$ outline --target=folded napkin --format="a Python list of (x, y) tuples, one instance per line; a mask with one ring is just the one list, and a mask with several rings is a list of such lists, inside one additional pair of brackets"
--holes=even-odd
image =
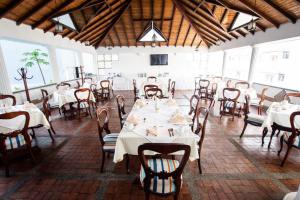
[(128, 122), (132, 124), (137, 125), (139, 123), (140, 119), (136, 116), (134, 114), (130, 114), (132, 115), (128, 116), (127, 121)]
[(166, 105), (171, 106), (176, 106), (177, 105), (176, 100), (172, 99), (168, 99), (170, 100), (167, 100)]
[(158, 134), (157, 127), (155, 126), (152, 127), (146, 130), (146, 135), (150, 135), (149, 134), (154, 136), (158, 136)]
[(186, 118), (180, 113), (178, 112), (176, 113), (171, 117), (170, 122), (173, 123), (179, 124), (183, 124), (187, 123), (187, 122)]

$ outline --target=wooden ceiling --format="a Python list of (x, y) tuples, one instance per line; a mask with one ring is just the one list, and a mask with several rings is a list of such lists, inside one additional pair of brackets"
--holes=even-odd
[[(300, 18), (300, 0), (0, 0), (0, 19), (4, 17), (16, 21), (17, 25), (24, 23), (30, 25), (32, 29), (39, 28), (44, 30), (44, 32), (52, 32), (74, 40), (90, 44), (97, 48), (102, 46), (106, 47), (111, 46), (142, 46), (151, 45), (151, 43), (141, 43), (136, 40), (151, 20), (159, 27), (168, 40), (167, 42), (160, 42), (158, 46), (204, 46), (208, 47), (218, 44), (218, 41), (227, 42), (251, 34), (245, 27), (232, 31), (229, 30), (239, 12), (247, 13), (260, 18), (257, 22), (257, 31), (264, 31), (268, 28), (275, 27), (279, 28), (281, 24), (289, 22), (294, 23)], [(55, 26), (52, 18), (65, 14), (70, 14), (72, 20), (77, 30), (73, 30), (69, 27), (65, 27), (62, 33), (55, 33)]]

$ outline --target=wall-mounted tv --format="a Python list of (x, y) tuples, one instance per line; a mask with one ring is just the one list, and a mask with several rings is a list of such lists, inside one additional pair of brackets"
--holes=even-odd
[(168, 65), (168, 54), (151, 54), (150, 57), (150, 64), (153, 65)]

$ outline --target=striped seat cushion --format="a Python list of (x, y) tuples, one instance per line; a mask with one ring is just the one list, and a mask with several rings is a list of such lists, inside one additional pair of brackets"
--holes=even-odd
[(105, 135), (105, 137), (103, 139), (105, 143), (103, 147), (104, 150), (114, 150), (115, 148), (117, 139), (119, 134), (117, 133), (112, 133)]
[[(233, 108), (234, 104), (234, 102), (232, 101), (226, 101), (225, 104), (225, 108), (230, 109), (228, 108)], [(241, 108), (241, 104), (240, 103), (236, 103), (236, 109), (237, 109)]]
[[(5, 141), (5, 145), (7, 150), (14, 149), (16, 149), (26, 144), (26, 142), (24, 136), (22, 134), (18, 134), (20, 135), (17, 135), (17, 137), (7, 137)], [(29, 134), (30, 140), (32, 140), (31, 136)]]
[[(175, 189), (175, 184), (171, 176), (167, 179), (159, 179), (158, 177), (154, 177), (151, 181), (150, 186), (150, 190), (155, 193), (166, 194), (170, 193), (175, 192), (176, 188)], [(176, 160), (167, 159), (163, 159), (159, 158), (160, 159), (149, 159), (148, 161), (148, 165), (153, 171), (158, 172), (166, 171), (167, 172), (172, 172), (179, 166), (179, 162)], [(144, 170), (142, 166), (141, 165), (140, 176), (140, 181), (143, 187), (143, 179), (144, 181), (146, 175)]]
[[(81, 102), (80, 105), (81, 110), (82, 109), (90, 107), (88, 106), (90, 105), (86, 102)], [(76, 104), (73, 104), (73, 107), (77, 109), (78, 107), (78, 103), (74, 103)]]
[[(292, 145), (299, 147), (300, 149), (300, 136), (297, 136), (294, 141), (294, 144)], [(288, 141), (288, 139), (291, 134), (290, 132), (286, 132), (282, 133), (284, 134), (284, 140), (287, 141)]]

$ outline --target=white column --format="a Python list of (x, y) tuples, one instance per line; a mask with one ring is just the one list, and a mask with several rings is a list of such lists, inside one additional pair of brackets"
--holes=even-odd
[(49, 46), (49, 57), (52, 68), (53, 74), (54, 82), (58, 83), (62, 80), (60, 80), (59, 71), (59, 67), (57, 63), (57, 61), (56, 50), (54, 46)]
[(224, 74), (226, 62), (226, 51), (224, 51), (223, 58), (222, 72), (222, 77), (224, 77)]
[(251, 56), (250, 65), (248, 76), (248, 81), (251, 85), (253, 81), (253, 77), (254, 67), (257, 59), (258, 53), (258, 48), (253, 46), (252, 47), (252, 52)]
[(4, 56), (3, 55), (1, 47), (0, 50), (0, 93), (7, 94), (12, 94), (12, 91), (10, 83), (9, 78), (8, 72), (7, 72), (4, 60)]

